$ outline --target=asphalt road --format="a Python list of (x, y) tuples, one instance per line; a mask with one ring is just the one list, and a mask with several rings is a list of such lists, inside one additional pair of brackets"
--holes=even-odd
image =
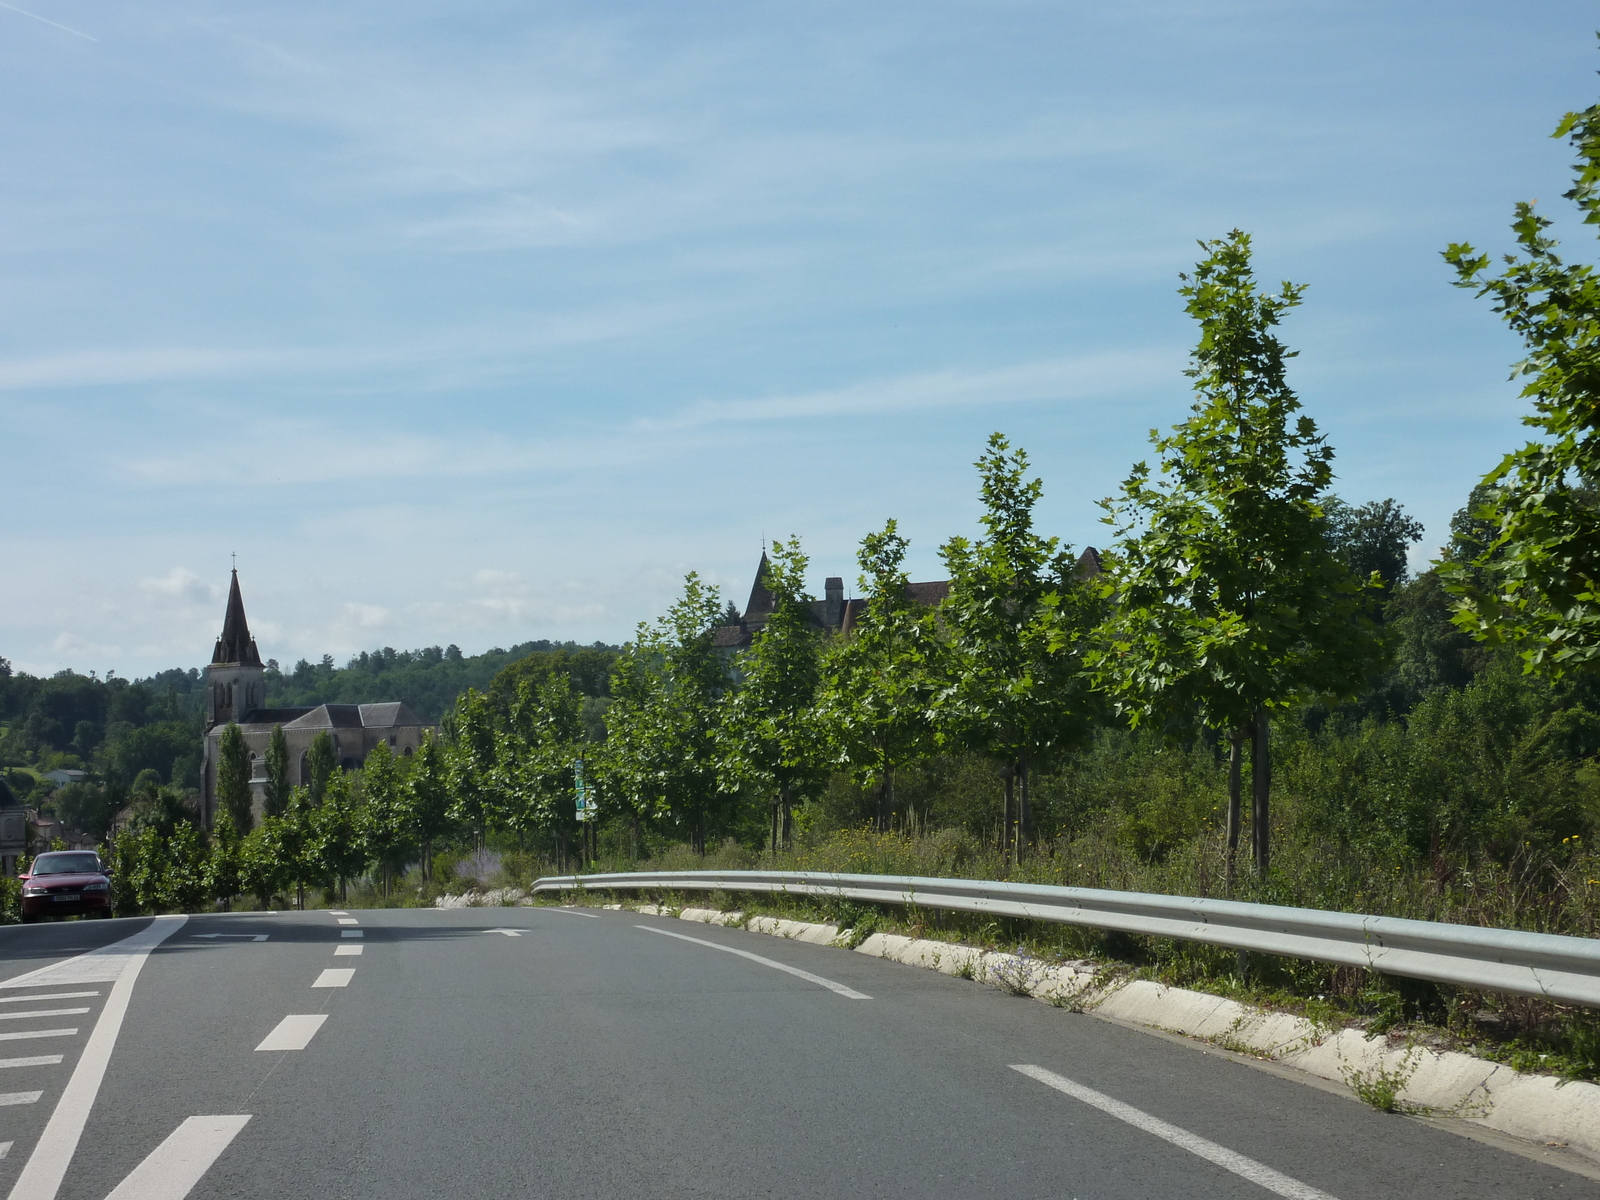
[[(12, 1200), (253, 1200), (775, 1197), (1199, 1198), (1598, 1197), (1600, 1183), (1176, 1043), (930, 972), (827, 948), (630, 913), (517, 908), (415, 911), (318, 912), (71, 923), (0, 930), (0, 1187)], [(809, 979), (716, 947), (734, 948), (816, 977)]]

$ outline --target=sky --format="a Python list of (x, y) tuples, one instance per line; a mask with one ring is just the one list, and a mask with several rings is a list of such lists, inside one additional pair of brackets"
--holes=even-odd
[(469, 653), (536, 639), (619, 642), (665, 609), (693, 569), (742, 607), (764, 540), (798, 534), (812, 558), (813, 591), (834, 574), (855, 588), (859, 539), (893, 517), (912, 542), (912, 578), (943, 578), (938, 546), (978, 530), (975, 460), (993, 430), (1026, 448), (1045, 489), (1038, 526), (1077, 548), (1107, 541), (1098, 506), (1191, 403), (1183, 368), (1195, 334), (1176, 290), (1202, 239), (1247, 230), (1261, 279), (1309, 285), (1280, 333), (1298, 353), (1289, 380), (1336, 451), (1337, 492), (1353, 503), (1393, 496), (1428, 529), (1413, 564), (1425, 565), (1474, 482), (1526, 436), (1510, 368), (1520, 350), (1484, 301), (1454, 287), (1439, 251), (1456, 240), (1503, 252), (1514, 202), (1538, 198), (1576, 258), (1593, 261), (1592, 233), (1569, 219), (1570, 148), (1549, 136), (1561, 115), (1600, 94), (1592, 3), (1391, 0), (815, 3), (345, 2), (25, 0), (0, 11), (0, 651), (18, 670), (141, 674), (208, 661), (234, 557), (260, 652), (280, 661), (454, 642)]

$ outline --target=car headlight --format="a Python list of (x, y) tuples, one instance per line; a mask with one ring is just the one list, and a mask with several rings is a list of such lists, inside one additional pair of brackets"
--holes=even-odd
[(27, 896), (35, 896), (47, 894), (45, 889), (41, 887), (29, 887), (25, 886), (22, 891), (22, 895)]
[(94, 882), (84, 885), (83, 892), (102, 892), (107, 891), (109, 887), (109, 883), (105, 881)]

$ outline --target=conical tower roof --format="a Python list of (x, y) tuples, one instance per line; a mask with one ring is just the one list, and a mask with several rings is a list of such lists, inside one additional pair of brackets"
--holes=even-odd
[(234, 568), (223, 630), (216, 644), (212, 660), (214, 664), (240, 664), (254, 666), (262, 666), (254, 640), (250, 634), (242, 600), (236, 568)]
[(773, 611), (775, 605), (774, 598), (766, 584), (766, 580), (770, 567), (770, 563), (767, 553), (763, 551), (743, 618), (747, 621), (754, 619), (765, 620)]

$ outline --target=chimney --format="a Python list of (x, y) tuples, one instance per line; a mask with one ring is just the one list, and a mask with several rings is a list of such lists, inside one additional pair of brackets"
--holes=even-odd
[(842, 577), (827, 577), (825, 581), (825, 623), (830, 630), (838, 630), (842, 623), (844, 607), (844, 587)]

